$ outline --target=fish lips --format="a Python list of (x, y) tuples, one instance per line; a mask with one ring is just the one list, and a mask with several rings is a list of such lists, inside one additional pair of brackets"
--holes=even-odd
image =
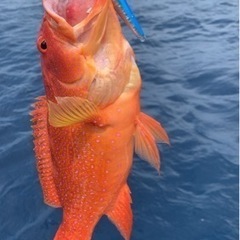
[[(46, 13), (45, 17), (48, 22), (53, 29), (66, 37), (74, 42), (77, 42), (80, 36), (87, 30), (86, 25), (88, 29), (92, 27), (88, 24), (100, 13), (103, 7), (102, 0), (89, 0), (93, 3), (88, 5), (86, 4), (84, 5), (84, 9), (79, 8), (82, 7), (79, 1), (73, 0), (58, 1), (54, 0), (43, 0), (43, 6)], [(78, 15), (78, 11), (72, 10), (76, 8), (80, 10)], [(77, 8), (76, 2), (77, 4), (78, 2), (80, 6)], [(85, 0), (81, 2), (89, 2)]]

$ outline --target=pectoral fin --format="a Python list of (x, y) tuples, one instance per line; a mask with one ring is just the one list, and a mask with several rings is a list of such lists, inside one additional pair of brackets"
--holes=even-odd
[(58, 97), (57, 99), (56, 97), (57, 103), (54, 103), (50, 101), (48, 102), (49, 116), (49, 122), (51, 126), (56, 127), (63, 127), (82, 122), (90, 121), (97, 117), (98, 113), (98, 109), (96, 105), (88, 100), (77, 97)]
[(118, 229), (125, 240), (129, 240), (130, 238), (131, 233), (132, 229), (132, 221), (133, 217), (132, 215), (131, 204), (132, 202), (130, 194), (130, 190), (127, 184), (125, 184), (120, 191), (120, 192), (116, 200), (116, 201), (110, 209), (106, 214), (108, 217), (114, 224)]

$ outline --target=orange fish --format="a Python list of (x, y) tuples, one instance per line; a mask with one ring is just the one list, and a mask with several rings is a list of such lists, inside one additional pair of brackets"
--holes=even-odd
[(43, 0), (45, 13), (37, 43), (38, 48), (41, 53), (41, 60), (46, 96), (40, 97), (34, 105), (35, 108), (32, 113), (33, 130), (37, 167), (45, 203), (53, 207), (63, 207), (63, 217), (62, 222), (54, 238), (56, 240), (90, 240), (95, 226), (103, 215), (107, 216), (118, 229), (125, 240), (130, 240), (132, 224), (131, 198), (127, 180), (132, 164), (134, 151), (140, 156), (159, 170), (160, 166), (159, 155), (156, 142), (169, 142), (166, 132), (158, 122), (140, 111), (140, 103), (139, 98), (141, 86), (141, 77), (135, 61), (133, 50), (123, 35), (116, 11), (111, 0), (70, 0), (66, 1), (54, 0)]

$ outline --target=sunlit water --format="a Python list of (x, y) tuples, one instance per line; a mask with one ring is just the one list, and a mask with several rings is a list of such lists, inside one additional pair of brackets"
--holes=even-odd
[[(217, 0), (192, 1), (161, 0), (137, 1), (130, 1), (146, 33), (148, 40), (144, 43), (140, 42), (124, 27), (126, 35), (134, 49), (143, 80), (142, 98), (142, 109), (160, 121), (168, 132), (171, 140), (171, 146), (160, 145), (162, 161), (160, 176), (145, 162), (135, 156), (134, 165), (129, 179), (133, 200), (134, 224), (132, 240), (238, 240), (238, 10), (237, 1)], [(44, 94), (39, 63), (39, 57), (35, 46), (35, 42), (42, 15), (41, 0), (0, 0), (0, 157), (0, 240), (51, 240), (61, 220), (61, 211), (49, 207), (43, 203), (42, 194), (35, 166), (29, 112), (35, 97)], [(98, 225), (92, 240), (118, 240), (123, 239), (113, 225), (104, 217)]]

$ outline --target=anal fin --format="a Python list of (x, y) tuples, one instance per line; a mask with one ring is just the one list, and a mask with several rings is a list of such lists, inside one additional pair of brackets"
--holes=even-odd
[(161, 125), (161, 124), (151, 117), (146, 114), (142, 112), (141, 111), (139, 118), (139, 119), (148, 129), (150, 131), (157, 143), (165, 143), (169, 144), (169, 139), (167, 134), (165, 130)]
[(159, 123), (149, 116), (143, 113), (140, 113), (139, 117), (137, 119), (137, 123), (135, 135), (134, 134), (135, 140), (135, 151), (142, 159), (147, 161), (154, 167), (159, 171), (160, 169), (160, 158), (158, 149), (156, 143), (159, 142), (163, 142), (169, 144), (169, 140), (166, 132), (163, 128), (160, 123)]
[(39, 174), (40, 182), (42, 187), (44, 198), (45, 203), (53, 207), (62, 207), (59, 199), (54, 181), (53, 175), (54, 169), (51, 158), (50, 147), (48, 136), (47, 125), (47, 113), (48, 109), (47, 105), (47, 101), (45, 97), (40, 97), (34, 105), (34, 109), (31, 113), (32, 116), (34, 143), (35, 146), (34, 149), (37, 161), (37, 169)]
[(130, 190), (127, 184), (125, 184), (120, 191), (120, 192), (116, 200), (116, 201), (110, 209), (106, 214), (108, 217), (118, 229), (125, 240), (129, 240), (131, 235), (133, 218), (132, 214), (131, 205), (132, 202), (130, 194)]

